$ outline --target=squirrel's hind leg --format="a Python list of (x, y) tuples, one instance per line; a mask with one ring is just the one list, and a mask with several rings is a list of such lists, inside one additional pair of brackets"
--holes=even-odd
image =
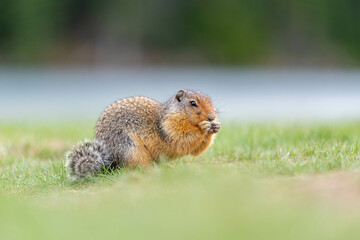
[(126, 167), (135, 168), (139, 167), (150, 166), (151, 156), (149, 152), (145, 146), (141, 141), (134, 136), (130, 137), (127, 133), (123, 133), (118, 137), (114, 138), (112, 149), (114, 162), (112, 163), (111, 168), (116, 167)]
[(135, 147), (130, 154), (130, 155), (126, 162), (126, 166), (131, 168), (135, 168), (148, 167), (150, 166), (151, 159), (148, 153), (143, 149), (139, 147)]
[(146, 146), (146, 145), (142, 143), (143, 142), (138, 139), (134, 138), (134, 142), (135, 144), (128, 153), (128, 156), (125, 163), (125, 166), (132, 168), (134, 168), (149, 167), (152, 160), (151, 154), (149, 150)]

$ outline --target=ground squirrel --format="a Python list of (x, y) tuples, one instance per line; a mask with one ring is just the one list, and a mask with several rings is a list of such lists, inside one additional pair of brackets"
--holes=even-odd
[(81, 178), (98, 173), (105, 169), (120, 166), (134, 167), (139, 166), (149, 166), (152, 161), (156, 161), (162, 156), (174, 158), (186, 155), (196, 156), (204, 152), (211, 144), (215, 134), (220, 130), (220, 123), (216, 122), (217, 113), (213, 106), (211, 98), (200, 92), (188, 90), (181, 90), (164, 104), (146, 97), (132, 97), (119, 100), (107, 107), (97, 122), (94, 142), (87, 141), (81, 143), (66, 155), (66, 165), (71, 178)]

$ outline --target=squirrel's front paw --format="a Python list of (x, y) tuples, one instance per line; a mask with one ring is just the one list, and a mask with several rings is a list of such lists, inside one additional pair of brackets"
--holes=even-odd
[(210, 131), (211, 127), (211, 122), (207, 121), (204, 121), (200, 123), (199, 126), (205, 133), (208, 133)]
[(210, 128), (209, 133), (216, 133), (220, 130), (221, 126), (221, 123), (217, 122), (212, 122)]
[(199, 124), (200, 128), (208, 134), (208, 133), (213, 134), (211, 133), (216, 133), (220, 130), (221, 124), (217, 122), (214, 122), (204, 121)]

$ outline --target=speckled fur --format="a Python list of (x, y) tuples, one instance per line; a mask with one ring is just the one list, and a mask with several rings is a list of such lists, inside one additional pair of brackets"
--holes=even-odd
[(100, 173), (104, 167), (106, 168), (110, 167), (111, 163), (109, 152), (104, 142), (100, 141), (96, 139), (92, 142), (86, 139), (83, 143), (81, 142), (71, 151), (66, 154), (66, 166), (68, 170), (68, 174), (70, 178), (83, 178), (89, 176), (93, 174)]
[[(132, 97), (119, 100), (109, 106), (103, 113), (99, 119), (96, 128), (95, 139), (93, 145), (89, 143), (82, 144), (75, 148), (73, 152), (69, 153), (67, 159), (67, 165), (71, 176), (78, 177), (82, 177), (94, 174), (100, 172), (103, 167), (115, 166), (126, 166), (130, 167), (147, 166), (153, 161), (157, 161), (161, 155), (170, 158), (174, 158), (186, 155), (190, 155), (197, 156), (206, 150), (213, 141), (214, 135), (220, 128), (220, 123), (215, 122), (217, 115), (210, 98), (202, 93), (188, 90), (180, 90), (176, 95), (163, 104), (146, 97)], [(189, 101), (196, 101), (197, 107), (191, 106)], [(95, 149), (95, 146), (103, 146)]]

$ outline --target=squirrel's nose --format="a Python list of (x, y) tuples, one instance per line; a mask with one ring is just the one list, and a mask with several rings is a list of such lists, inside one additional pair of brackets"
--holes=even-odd
[(216, 117), (216, 114), (214, 112), (210, 112), (208, 116), (208, 120), (210, 121), (214, 121)]

